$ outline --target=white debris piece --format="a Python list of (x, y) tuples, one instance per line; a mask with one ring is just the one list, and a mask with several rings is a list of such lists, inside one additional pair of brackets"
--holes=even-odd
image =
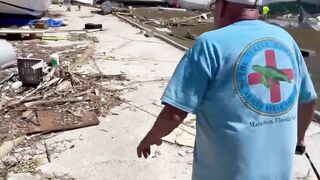
[(20, 89), (18, 88), (22, 87), (23, 83), (21, 81), (18, 81), (14, 82), (11, 86), (11, 88), (14, 90)]

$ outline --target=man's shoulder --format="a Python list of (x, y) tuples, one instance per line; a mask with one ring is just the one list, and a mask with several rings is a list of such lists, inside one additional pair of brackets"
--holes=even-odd
[[(230, 40), (234, 41), (235, 35), (237, 39), (246, 38), (246, 34), (250, 34), (254, 33), (258, 36), (256, 37), (263, 36), (274, 36), (281, 37), (292, 40), (294, 41), (292, 37), (286, 30), (281, 27), (261, 21), (257, 20), (253, 20), (255, 21), (246, 21), (250, 23), (242, 22), (238, 22), (222, 28), (210, 31), (204, 33), (199, 37), (199, 41), (208, 41), (210, 42), (222, 40), (224, 41), (230, 38)], [(252, 25), (256, 26), (253, 28), (247, 28), (251, 26)]]
[(286, 30), (279, 26), (274, 24), (264, 23), (267, 25), (265, 26), (269, 28), (267, 29), (273, 30), (275, 32), (283, 33), (283, 35), (285, 35), (291, 38), (293, 37), (286, 31)]
[(201, 41), (213, 40), (213, 38), (217, 38), (221, 37), (221, 35), (226, 33), (226, 28), (219, 28), (221, 29), (217, 29), (205, 32), (204, 33), (200, 35), (198, 39)]

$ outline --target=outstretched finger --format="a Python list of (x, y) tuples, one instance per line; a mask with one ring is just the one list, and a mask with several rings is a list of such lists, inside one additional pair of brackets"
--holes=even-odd
[(151, 148), (150, 147), (146, 149), (146, 151), (148, 155), (148, 157), (151, 153)]
[(147, 151), (143, 151), (144, 158), (147, 159), (148, 157), (149, 156)]
[(142, 155), (142, 153), (138, 148), (137, 153), (137, 155), (140, 159)]
[(140, 159), (142, 156), (142, 150), (140, 144), (137, 148), (137, 155)]

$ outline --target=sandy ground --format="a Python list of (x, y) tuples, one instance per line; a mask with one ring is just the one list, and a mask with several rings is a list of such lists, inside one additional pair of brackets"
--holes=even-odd
[[(115, 74), (124, 73), (130, 80), (129, 82), (108, 84), (115, 88), (135, 88), (124, 92), (123, 96), (128, 102), (112, 110), (112, 115), (100, 119), (102, 123), (98, 126), (59, 133), (55, 136), (45, 140), (47, 144), (55, 144), (60, 148), (66, 148), (63, 152), (55, 155), (51, 163), (47, 162), (45, 157), (41, 156), (43, 164), (40, 168), (46, 177), (72, 177), (77, 179), (108, 180), (158, 180), (169, 180), (173, 179), (182, 180), (191, 179), (192, 169), (192, 148), (188, 147), (193, 143), (193, 135), (179, 134), (184, 137), (177, 141), (188, 146), (179, 146), (164, 142), (162, 146), (153, 148), (153, 158), (146, 160), (136, 158), (136, 147), (140, 141), (155, 121), (155, 116), (161, 111), (160, 97), (177, 63), (185, 53), (155, 38), (146, 38), (141, 34), (139, 29), (134, 28), (111, 15), (103, 16), (89, 13), (94, 9), (83, 7), (81, 11), (73, 11), (60, 18), (64, 19), (70, 24), (60, 29), (82, 29), (85, 23), (101, 23), (106, 30), (90, 34), (97, 37), (99, 41), (96, 45), (96, 60), (98, 68), (105, 74)], [(316, 145), (320, 138), (320, 127), (316, 124), (312, 124), (307, 140), (309, 147), (308, 151), (314, 160), (316, 165), (320, 168), (320, 148)], [(316, 179), (305, 156), (296, 158), (295, 178), (308, 176), (310, 171), (310, 179)], [(43, 179), (43, 177), (24, 174), (10, 174), (9, 180), (30, 179)], [(88, 63), (79, 69), (84, 72), (96, 70), (92, 63)], [(52, 6), (51, 12), (64, 13), (64, 7)], [(113, 56), (115, 60), (105, 60), (98, 57), (104, 53), (108, 56)], [(51, 44), (62, 46), (70, 42), (60, 41)]]

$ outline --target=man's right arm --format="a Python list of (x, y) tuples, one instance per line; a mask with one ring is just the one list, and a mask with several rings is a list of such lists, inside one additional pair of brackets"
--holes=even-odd
[(312, 120), (314, 114), (316, 102), (315, 100), (313, 101), (306, 103), (299, 104), (298, 109), (298, 140), (297, 145), (300, 146), (305, 146), (304, 141), (306, 131), (308, 128)]
[(317, 94), (312, 81), (307, 67), (304, 59), (298, 47), (296, 47), (296, 55), (297, 55), (300, 72), (300, 90), (299, 94), (298, 115), (298, 130), (297, 139), (298, 137), (297, 147), (300, 148), (304, 149), (305, 145), (304, 142), (305, 134), (313, 118), (314, 114), (317, 97)]

